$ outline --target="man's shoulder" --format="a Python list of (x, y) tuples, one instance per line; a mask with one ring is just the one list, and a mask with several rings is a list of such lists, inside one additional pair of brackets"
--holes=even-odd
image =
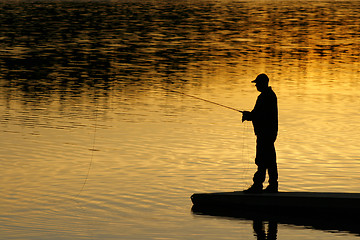
[(277, 98), (275, 97), (277, 97), (275, 93), (271, 87), (270, 86), (267, 92), (268, 97), (269, 96)]
[(276, 95), (274, 91), (273, 91), (271, 87), (269, 87), (266, 91), (262, 92), (261, 93), (258, 97), (259, 98), (265, 98), (271, 96), (275, 96), (276, 98)]

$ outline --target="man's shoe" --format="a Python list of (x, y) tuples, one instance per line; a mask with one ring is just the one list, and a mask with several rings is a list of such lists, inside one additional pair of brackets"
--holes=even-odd
[(274, 186), (270, 185), (266, 187), (263, 191), (265, 193), (278, 193), (278, 186)]
[(263, 186), (258, 186), (252, 185), (251, 187), (245, 190), (242, 191), (245, 193), (257, 193), (255, 194), (261, 193), (263, 192), (262, 187)]

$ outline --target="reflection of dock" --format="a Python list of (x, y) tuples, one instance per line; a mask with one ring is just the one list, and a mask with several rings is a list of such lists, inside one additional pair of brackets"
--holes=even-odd
[(288, 192), (253, 194), (246, 194), (242, 192), (225, 192), (221, 193), (210, 193), (192, 194), (191, 199), (195, 206), (206, 206), (239, 209), (249, 208), (266, 210), (285, 211), (291, 210), (291, 212), (297, 211), (316, 212), (320, 212), (342, 214), (347, 214), (351, 215), (360, 212), (360, 193), (333, 193), (311, 192)]
[(360, 221), (359, 212), (360, 214), (360, 194), (356, 193), (326, 193), (284, 192), (273, 194), (245, 194), (241, 192), (229, 192), (225, 193), (216, 193), (194, 194), (191, 198), (194, 204), (192, 210), (195, 215), (205, 215), (227, 217), (229, 218), (254, 220), (254, 228), (257, 222), (268, 221), (273, 224), (274, 223), (287, 224), (310, 227), (314, 229), (325, 230), (334, 230), (350, 232), (359, 235), (360, 231), (359, 227)]

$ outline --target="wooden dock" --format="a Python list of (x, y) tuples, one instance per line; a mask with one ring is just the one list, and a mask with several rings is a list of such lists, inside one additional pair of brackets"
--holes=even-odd
[(295, 210), (300, 211), (334, 213), (347, 213), (349, 214), (360, 213), (360, 193), (343, 193), (321, 192), (288, 192), (270, 193), (250, 194), (239, 191), (235, 192), (203, 193), (192, 194), (191, 199), (195, 207), (200, 208), (229, 208), (239, 210), (247, 210), (251, 209), (258, 210), (282, 211)]

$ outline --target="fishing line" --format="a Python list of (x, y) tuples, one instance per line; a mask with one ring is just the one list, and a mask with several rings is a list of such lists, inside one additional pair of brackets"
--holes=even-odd
[(250, 154), (249, 150), (248, 145), (245, 140), (245, 139), (249, 139), (247, 137), (249, 130), (249, 124), (245, 122), (243, 124), (243, 129), (242, 148), (242, 162), (244, 163), (243, 168), (243, 180), (246, 179), (247, 179), (247, 183), (246, 181), (243, 181), (243, 186), (244, 188), (248, 187), (251, 183), (250, 184), (249, 179), (247, 176), (248, 173), (250, 168)]
[(191, 95), (178, 91), (166, 88), (162, 88), (165, 90), (176, 93), (187, 96), (193, 98), (207, 102), (213, 104), (226, 108), (232, 110), (239, 112), (244, 112), (241, 110), (239, 110), (235, 108), (231, 107), (218, 103), (202, 98), (195, 96)]
[(97, 128), (98, 110), (98, 104), (97, 102), (95, 103), (94, 118), (95, 118), (94, 123), (94, 129), (93, 138), (92, 147), (93, 148), (89, 149), (92, 153), (91, 154), (90, 160), (87, 173), (84, 181), (82, 187), (79, 192), (76, 196), (76, 198), (78, 198), (84, 189), (87, 183), (89, 176), (93, 161), (95, 149), (96, 139)]

